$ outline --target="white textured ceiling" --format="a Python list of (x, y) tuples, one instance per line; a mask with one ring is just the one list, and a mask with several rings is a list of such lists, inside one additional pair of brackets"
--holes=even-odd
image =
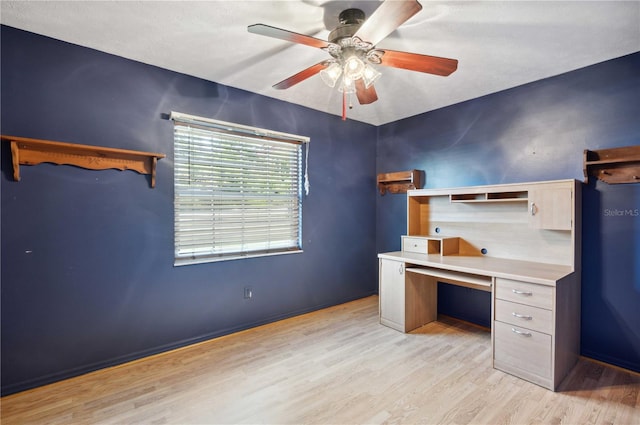
[[(344, 9), (357, 6), (370, 16), (380, 2), (339, 0), (238, 1), (13, 1), (1, 0), (0, 19), (3, 24), (205, 79), (336, 115), (341, 115), (341, 93), (325, 86), (317, 75), (286, 90), (273, 90), (272, 85), (330, 56), (322, 50), (249, 33), (247, 25), (261, 23), (326, 40), (329, 32), (337, 26), (337, 16)], [(387, 67), (379, 67), (383, 75), (376, 84), (379, 101), (369, 105), (359, 105), (354, 98), (354, 108), (347, 113), (349, 119), (380, 125), (632, 53), (640, 50), (640, 1), (421, 1), (422, 10), (376, 47), (458, 59), (458, 70), (447, 78)]]

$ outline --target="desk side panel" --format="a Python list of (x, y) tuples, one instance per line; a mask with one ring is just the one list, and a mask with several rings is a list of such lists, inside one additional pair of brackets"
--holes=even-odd
[(554, 388), (558, 386), (577, 362), (579, 356), (580, 350), (581, 308), (581, 285), (580, 272), (578, 271), (560, 280), (556, 285), (555, 326), (554, 350), (555, 364), (553, 376), (554, 380)]

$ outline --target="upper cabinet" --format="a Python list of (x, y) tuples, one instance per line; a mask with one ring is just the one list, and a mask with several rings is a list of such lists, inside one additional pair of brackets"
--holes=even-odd
[(571, 230), (573, 223), (573, 190), (569, 187), (564, 187), (546, 187), (534, 188), (529, 191), (529, 205), (530, 223), (532, 227), (540, 229), (557, 230)]

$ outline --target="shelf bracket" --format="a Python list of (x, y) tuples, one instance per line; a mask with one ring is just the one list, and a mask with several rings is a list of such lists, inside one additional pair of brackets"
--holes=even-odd
[(13, 168), (13, 177), (15, 181), (20, 181), (20, 165), (35, 165), (45, 162), (60, 165), (71, 165), (92, 170), (104, 170), (108, 169), (131, 170), (151, 176), (151, 188), (155, 187), (157, 160), (166, 157), (163, 154), (94, 146), (2, 135), (0, 138), (4, 141), (10, 142)]

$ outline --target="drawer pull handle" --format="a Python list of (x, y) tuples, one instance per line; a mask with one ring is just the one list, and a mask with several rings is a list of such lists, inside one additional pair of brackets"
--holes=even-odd
[(531, 333), (527, 332), (520, 331), (514, 328), (511, 328), (512, 332), (513, 332), (520, 335), (527, 337), (531, 337), (532, 335)]
[(529, 316), (516, 313), (517, 312), (512, 312), (512, 314), (514, 317), (523, 319), (528, 320), (532, 320), (532, 316)]
[(512, 289), (512, 292), (519, 295), (532, 296), (533, 294), (532, 292), (528, 291), (523, 291), (515, 289)]

